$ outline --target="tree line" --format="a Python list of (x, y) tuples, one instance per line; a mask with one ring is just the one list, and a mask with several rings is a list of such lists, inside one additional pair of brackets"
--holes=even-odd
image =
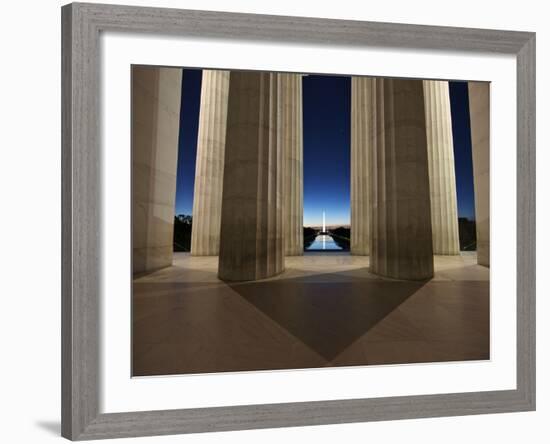
[[(173, 247), (175, 252), (189, 252), (191, 247), (192, 216), (180, 214), (174, 217)], [(459, 218), (459, 229), (460, 249), (463, 251), (476, 251), (476, 225), (475, 220), (470, 220), (466, 218)], [(350, 247), (350, 235), (351, 231), (349, 227), (339, 227), (329, 231), (329, 235), (333, 238), (334, 242), (344, 251), (349, 251)], [(319, 233), (319, 230), (309, 227), (303, 227), (304, 251), (309, 248)]]

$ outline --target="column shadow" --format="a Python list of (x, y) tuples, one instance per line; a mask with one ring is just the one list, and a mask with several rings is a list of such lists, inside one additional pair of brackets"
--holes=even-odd
[(327, 274), (275, 280), (227, 284), (237, 293), (278, 324), (330, 362), (358, 338), (367, 332), (421, 288), (427, 282), (421, 282), (373, 279), (364, 279), (338, 273)]

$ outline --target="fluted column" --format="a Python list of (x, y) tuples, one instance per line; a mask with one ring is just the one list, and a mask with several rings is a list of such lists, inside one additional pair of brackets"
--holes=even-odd
[(476, 222), (477, 250), (478, 264), (490, 267), (490, 202), (489, 198), (490, 190), (490, 116), (489, 112), (490, 100), (489, 82), (469, 82), (468, 86), (473, 166)]
[(182, 70), (177, 68), (132, 67), (132, 235), (132, 265), (134, 273), (150, 271), (172, 265), (173, 255), (173, 235), (178, 149), (178, 144), (182, 75)]
[(219, 265), (219, 275), (221, 279), (236, 281), (261, 279), (280, 273), (284, 268), (283, 215), (283, 153), (277, 140), (278, 110), (278, 83), (277, 74), (257, 72), (231, 72), (230, 79), (223, 188)]
[(431, 214), (434, 254), (441, 255), (458, 255), (460, 251), (458, 225), (457, 200), (451, 114), (449, 91), (449, 85), (447, 81), (437, 81), (423, 80), (425, 107), (428, 157), (430, 188)]
[(193, 208), (193, 221), (191, 243), (191, 255), (218, 255), (219, 251), (221, 212), (225, 146), (227, 115), (227, 106), (229, 86), (229, 71), (203, 70), (202, 77), (200, 109), (197, 148)]
[(400, 279), (421, 280), (431, 278), (433, 274), (433, 258), (430, 204), (430, 196), (423, 86), (421, 80), (387, 79), (367, 79), (369, 101), (368, 112), (373, 120), (372, 149), (370, 164), (370, 182), (372, 189), (372, 206), (371, 253), (370, 257), (371, 271), (382, 276)]
[(298, 74), (279, 74), (279, 110), (280, 114), (279, 139), (284, 158), (284, 187), (283, 194), (284, 236), (285, 255), (303, 255), (303, 122), (302, 99), (302, 76)]
[(358, 255), (368, 255), (370, 247), (370, 231), (371, 219), (369, 185), (369, 153), (372, 148), (370, 144), (373, 138), (368, 136), (371, 132), (372, 116), (368, 114), (369, 93), (373, 93), (369, 86), (371, 80), (365, 77), (352, 77), (351, 82), (351, 182), (351, 254)]

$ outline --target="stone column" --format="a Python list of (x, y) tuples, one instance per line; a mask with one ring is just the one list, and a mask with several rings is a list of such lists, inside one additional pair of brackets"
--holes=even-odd
[(421, 80), (390, 79), (367, 79), (369, 103), (368, 110), (374, 130), (371, 136), (372, 151), (370, 161), (370, 181), (372, 201), (371, 253), (370, 257), (371, 271), (382, 276), (399, 279), (422, 280), (433, 277), (433, 256), (430, 205), (430, 192), (423, 87)]
[(369, 185), (369, 153), (372, 149), (371, 142), (373, 137), (370, 137), (372, 120), (368, 112), (369, 94), (373, 93), (369, 86), (372, 82), (368, 77), (352, 77), (351, 82), (351, 182), (351, 255), (368, 255), (370, 247), (370, 230), (371, 220)]
[(425, 106), (428, 157), (430, 188), (431, 214), (434, 255), (458, 255), (460, 251), (458, 223), (456, 185), (454, 159), (451, 112), (449, 93), (449, 85), (447, 81), (423, 81)]
[(474, 182), (477, 247), (478, 264), (490, 267), (490, 151), (490, 94), (488, 82), (468, 82), (472, 151)]
[(132, 237), (133, 257), (132, 261), (134, 273), (150, 271), (171, 265), (173, 254), (173, 233), (178, 147), (182, 70), (176, 68), (132, 67)]
[(284, 236), (285, 255), (303, 255), (303, 121), (302, 98), (302, 76), (298, 74), (279, 74), (279, 110), (280, 114), (279, 139), (284, 158), (284, 187), (283, 194)]
[(219, 264), (219, 275), (221, 279), (234, 281), (262, 279), (282, 272), (284, 267), (283, 218), (283, 155), (277, 140), (278, 130), (278, 83), (277, 74), (257, 72), (231, 72), (230, 79), (223, 188)]
[(196, 162), (193, 209), (193, 221), (191, 241), (191, 254), (209, 256), (219, 254), (219, 248), (224, 161), (227, 114), (227, 105), (229, 86), (229, 71), (203, 70), (202, 78), (200, 110)]

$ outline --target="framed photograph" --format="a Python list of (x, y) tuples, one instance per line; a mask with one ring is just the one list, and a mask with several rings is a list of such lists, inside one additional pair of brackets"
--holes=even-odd
[(535, 33), (76, 3), (62, 7), (62, 196), (63, 200), (62, 389), (62, 435), (75, 440), (340, 423), (535, 410)]

